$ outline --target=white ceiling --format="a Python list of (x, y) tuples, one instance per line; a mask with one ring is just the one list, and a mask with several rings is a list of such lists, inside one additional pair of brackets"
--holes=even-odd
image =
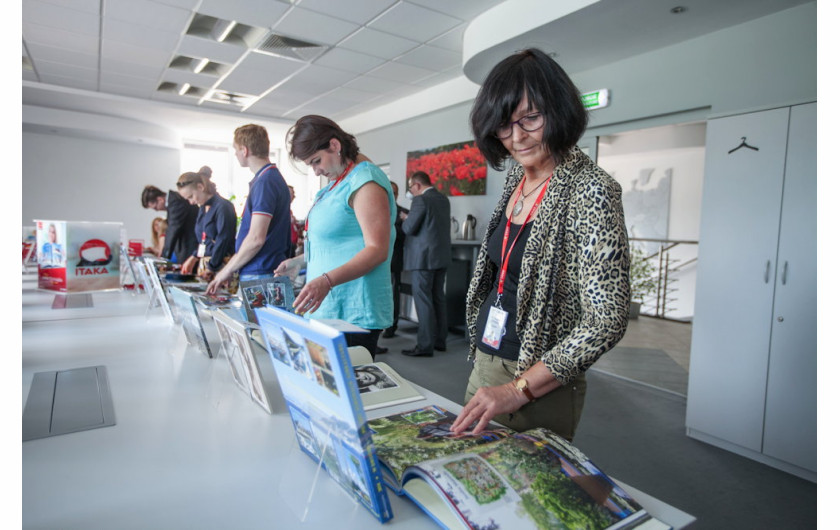
[[(803, 3), (807, 0), (562, 0), (570, 6), (570, 15), (554, 20), (544, 14), (561, 0), (208, 0), (22, 0), (23, 74), (23, 104), (126, 116), (145, 121), (183, 123), (194, 120), (267, 120), (289, 122), (309, 113), (324, 114), (338, 121), (374, 110), (463, 76), (463, 36), (470, 22), (490, 9), (524, 11), (535, 22), (513, 38), (505, 38), (468, 59), (467, 76), (478, 83), (490, 65), (519, 46), (541, 43), (554, 48), (558, 61), (572, 73), (704, 34)], [(271, 33), (320, 46), (307, 49), (285, 48), (293, 57), (272, 55), (256, 50)], [(211, 35), (229, 21), (237, 22), (230, 36), (220, 42)], [(673, 16), (669, 10), (678, 4), (688, 7), (685, 13)], [(200, 59), (210, 60), (210, 66), (196, 72)]]

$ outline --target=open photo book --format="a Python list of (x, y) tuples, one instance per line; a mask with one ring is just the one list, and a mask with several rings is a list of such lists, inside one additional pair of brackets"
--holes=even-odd
[(583, 528), (590, 529), (667, 529), (671, 527), (651, 516), (621, 488), (582, 453), (561, 437), (545, 429), (534, 429), (520, 433), (503, 427), (484, 431), (478, 435), (454, 435), (449, 430), (457, 415), (436, 406), (429, 406), (368, 421), (386, 484), (399, 494), (408, 496), (444, 528), (511, 529)]

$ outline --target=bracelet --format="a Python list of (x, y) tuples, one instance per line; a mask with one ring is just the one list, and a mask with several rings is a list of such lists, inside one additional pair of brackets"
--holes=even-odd
[(326, 272), (321, 275), (327, 280), (329, 286), (329, 290), (328, 292), (332, 290), (333, 286), (333, 284), (330, 278)]

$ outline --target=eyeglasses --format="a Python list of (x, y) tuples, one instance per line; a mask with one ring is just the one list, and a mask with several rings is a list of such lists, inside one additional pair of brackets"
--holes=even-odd
[(506, 139), (512, 135), (514, 125), (518, 125), (524, 132), (535, 132), (544, 126), (544, 116), (539, 112), (524, 116), (518, 120), (511, 122), (496, 129), (494, 133), (498, 139)]

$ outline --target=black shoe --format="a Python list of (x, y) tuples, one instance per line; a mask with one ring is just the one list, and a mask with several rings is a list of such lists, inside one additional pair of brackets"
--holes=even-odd
[(376, 354), (383, 354), (388, 352), (388, 348), (387, 347), (383, 347), (377, 346), (376, 349)]
[(391, 338), (395, 337), (395, 330), (388, 328), (389, 329), (384, 330), (381, 336), (383, 338)]
[(433, 352), (421, 352), (416, 345), (413, 349), (402, 350), (402, 355), (412, 356), (416, 356), (429, 357), (433, 356)]
[(447, 350), (446, 346), (435, 346), (434, 349), (435, 351), (446, 352)]

